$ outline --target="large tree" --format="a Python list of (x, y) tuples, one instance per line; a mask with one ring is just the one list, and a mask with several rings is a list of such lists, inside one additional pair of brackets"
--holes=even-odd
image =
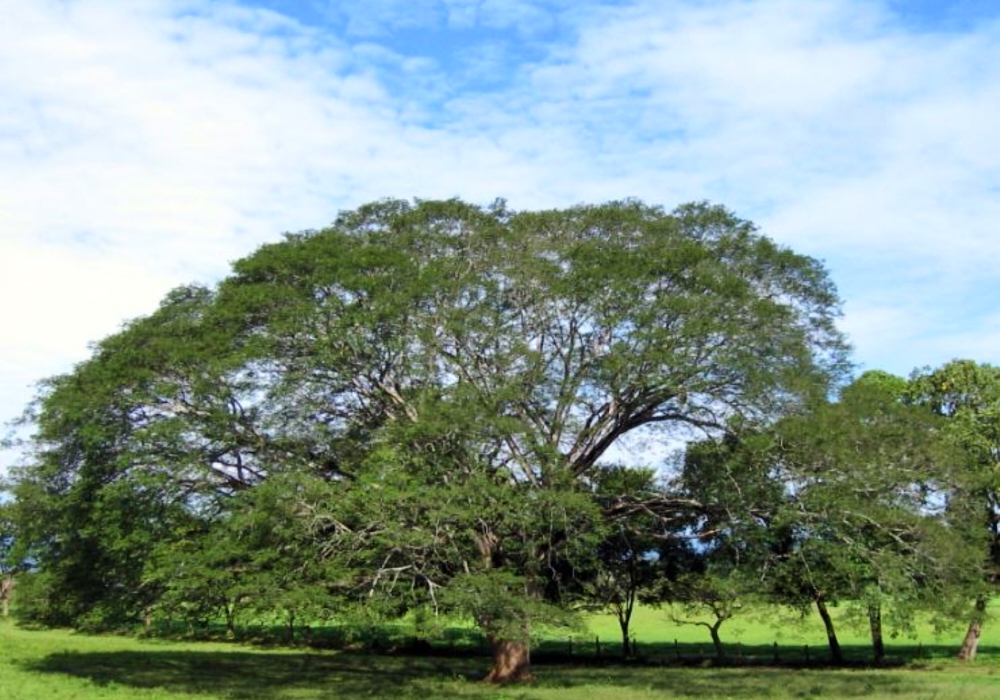
[(207, 290), (195, 287), (174, 290), (153, 315), (133, 322), (96, 346), (93, 355), (68, 374), (42, 382), (40, 395), (26, 414), (35, 430), (27, 463), (14, 470), (14, 518), (18, 526), (20, 554), (39, 566), (21, 610), (42, 621), (60, 624), (116, 625), (144, 614), (160, 595), (143, 573), (153, 548), (189, 526), (192, 520), (210, 521), (224, 510), (228, 496), (262, 479), (259, 454), (268, 442), (259, 435), (253, 406), (245, 407), (254, 389), (237, 374), (244, 369), (229, 349), (229, 336), (222, 325), (205, 319), (213, 297)]
[[(342, 214), (329, 229), (291, 235), (235, 263), (233, 274), (212, 291), (193, 288), (174, 292), (158, 313), (102, 343), (95, 358), (49, 386), (38, 402), (39, 439), (36, 462), (21, 473), (22, 484), (38, 484), (55, 503), (85, 487), (100, 493), (111, 484), (136, 483), (158, 508), (179, 506), (199, 518), (221, 517), (235, 493), (278, 474), (302, 474), (316, 486), (295, 494), (324, 555), (353, 572), (332, 583), (345, 597), (362, 590), (366, 601), (398, 597), (402, 579), (414, 590), (400, 604), (435, 605), (442, 595), (474, 617), (495, 645), (494, 681), (528, 676), (528, 624), (559, 600), (578, 559), (594, 552), (578, 544), (606, 518), (629, 511), (643, 496), (595, 497), (587, 481), (610, 451), (632, 435), (652, 443), (671, 440), (693, 429), (715, 431), (737, 416), (750, 423), (772, 420), (827, 386), (844, 368), (845, 345), (834, 325), (839, 303), (822, 265), (772, 242), (723, 208), (695, 203), (669, 212), (633, 201), (540, 212), (513, 212), (500, 203), (484, 208), (463, 203), (382, 201)], [(68, 412), (65, 390), (97, 367), (99, 391), (78, 396), (84, 410)], [(65, 549), (49, 548), (47, 564), (57, 570)], [(85, 522), (92, 511), (84, 507), (74, 521)]]

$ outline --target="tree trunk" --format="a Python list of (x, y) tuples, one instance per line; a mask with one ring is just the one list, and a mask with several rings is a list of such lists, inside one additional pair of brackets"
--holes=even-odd
[(634, 592), (627, 599), (616, 611), (616, 615), (618, 620), (622, 636), (622, 648), (623, 658), (629, 658), (634, 652), (629, 635), (630, 620), (634, 609)]
[(227, 603), (224, 607), (226, 623), (226, 635), (228, 639), (232, 639), (236, 637), (235, 622), (235, 606)]
[(969, 625), (968, 629), (957, 657), (959, 661), (970, 662), (974, 660), (977, 652), (978, 644), (982, 629), (983, 619), (985, 615), (987, 602), (985, 597), (980, 596), (977, 600), (975, 606), (974, 613)]
[(530, 649), (527, 641), (498, 639), (490, 639), (493, 652), (494, 665), (485, 680), (488, 682), (502, 684), (529, 681), (534, 679), (530, 669)]
[(15, 580), (12, 575), (8, 575), (0, 579), (0, 601), (2, 601), (2, 617), (6, 619), (10, 613), (10, 602), (13, 595)]
[(831, 616), (826, 606), (824, 598), (822, 594), (816, 593), (815, 598), (816, 606), (825, 628), (832, 661), (837, 664), (843, 664), (844, 660), (843, 653), (839, 643)]
[(873, 654), (873, 659), (876, 664), (880, 664), (884, 661), (885, 655), (885, 649), (882, 631), (881, 609), (879, 604), (873, 604), (868, 606), (868, 612), (871, 634)]
[(619, 620), (620, 624), (622, 637), (622, 646), (623, 658), (627, 659), (631, 656), (632, 652), (631, 644), (629, 636), (628, 621)]
[[(522, 634), (519, 639), (506, 639), (498, 637), (490, 631), (492, 621), (488, 619), (478, 620), (480, 628), (487, 632), (487, 638), (493, 652), (494, 665), (484, 680), (489, 683), (504, 684), (534, 680), (530, 667), (530, 618), (526, 615), (521, 620)], [(484, 533), (476, 537), (476, 544), (482, 558), (484, 566), (487, 570), (496, 567), (497, 539), (493, 533)], [(541, 595), (541, 590), (536, 580), (528, 575), (525, 582), (524, 595), (538, 599)]]
[(719, 630), (723, 621), (719, 620), (714, 624), (709, 626), (710, 633), (715, 651), (716, 659), (721, 660), (725, 658), (725, 650), (719, 634)]

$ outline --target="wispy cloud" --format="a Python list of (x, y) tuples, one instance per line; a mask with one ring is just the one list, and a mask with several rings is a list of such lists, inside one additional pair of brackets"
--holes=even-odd
[[(923, 321), (917, 326), (898, 325), (892, 348), (857, 341), (861, 361), (905, 372), (911, 363), (936, 362), (973, 350), (953, 331), (956, 317), (969, 329), (996, 320), (982, 315), (997, 298), (998, 283), (985, 261), (1000, 255), (1000, 239), (995, 234), (1000, 172), (994, 154), (1000, 151), (1000, 66), (994, 59), (1000, 47), (1000, 23), (986, 19), (969, 31), (911, 31), (891, 12), (872, 3), (834, 1), (802, 3), (777, 1), (676, 4), (666, 12), (659, 3), (634, 4), (627, 9), (599, 9), (579, 23), (580, 39), (556, 61), (533, 70), (534, 85), (523, 93), (525, 108), (545, 112), (541, 125), (556, 120), (593, 146), (592, 162), (604, 162), (604, 172), (624, 177), (634, 193), (660, 202), (706, 196), (723, 201), (761, 223), (773, 236), (829, 261), (847, 299), (877, 307)], [(945, 355), (938, 335), (955, 340)], [(530, 106), (532, 95), (546, 95), (546, 101)]]
[(115, 330), (123, 319), (148, 312), (171, 285), (224, 275), (226, 263), (285, 231), (325, 225), (339, 209), (383, 196), (461, 197), (484, 202), (503, 195), (516, 207), (540, 207), (635, 196), (667, 205), (704, 197), (725, 203), (780, 240), (827, 261), (847, 300), (845, 324), (865, 365), (900, 372), (964, 355), (997, 362), (1000, 291), (989, 262), (999, 258), (1000, 153), (1000, 22), (983, 10), (945, 17), (913, 12), (911, 4), (850, 0), (740, 0), (657, 2), (442, 0), (319, 3), (267, 1), (163, 0), (38, 0), (8, 5), (0, 29), (0, 301), (0, 420), (20, 411), (30, 382), (85, 357), (85, 344)]

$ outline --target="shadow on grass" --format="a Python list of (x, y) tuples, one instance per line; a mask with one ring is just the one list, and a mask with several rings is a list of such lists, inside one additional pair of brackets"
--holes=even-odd
[[(346, 653), (274, 653), (269, 651), (153, 650), (141, 651), (95, 652), (61, 652), (25, 665), (27, 671), (49, 674), (61, 674), (87, 679), (101, 686), (121, 686), (249, 700), (292, 698), (307, 700), (335, 697), (339, 700), (378, 697), (408, 699), (496, 697), (489, 685), (475, 683), (489, 664), (483, 658), (457, 658), (377, 655)], [(543, 659), (536, 665), (537, 683), (517, 689), (517, 697), (529, 700), (549, 689), (566, 689), (597, 696), (618, 697), (619, 689), (634, 689), (636, 698), (644, 692), (655, 696), (681, 698), (756, 697), (861, 697), (877, 694), (898, 697), (917, 692), (939, 692), (917, 673), (878, 670), (755, 666), (729, 667), (684, 665), (563, 663)]]
[(630, 669), (575, 668), (564, 678), (543, 673), (538, 687), (559, 687), (570, 688), (586, 686), (627, 687), (644, 690), (653, 697), (696, 699), (701, 698), (803, 698), (822, 697), (849, 698), (870, 696), (876, 693), (900, 697), (917, 691), (923, 686), (920, 682), (904, 675), (826, 669), (742, 668), (643, 667)]
[(440, 686), (440, 682), (462, 677), (476, 677), (486, 669), (480, 660), (404, 657), (386, 657), (356, 654), (280, 654), (264, 652), (224, 651), (151, 651), (60, 652), (25, 665), (26, 670), (39, 673), (62, 674), (87, 679), (99, 685), (120, 685), (138, 688), (156, 688), (174, 692), (210, 694), (245, 700), (260, 700), (290, 695), (306, 698), (330, 697), (333, 691), (338, 698), (370, 697), (427, 698), (428, 687), (433, 686), (433, 697), (456, 697)]
[[(294, 635), (290, 635), (287, 627), (268, 625), (252, 625), (239, 629), (234, 639), (228, 638), (224, 625), (205, 625), (193, 631), (169, 625), (160, 625), (147, 637), (184, 641), (238, 642), (259, 648), (362, 652), (378, 654), (457, 658), (462, 657), (490, 657), (489, 649), (481, 633), (471, 628), (451, 628), (429, 639), (415, 639), (408, 628), (394, 626), (375, 627), (343, 625), (296, 628)], [(833, 663), (826, 644), (742, 644), (728, 641), (725, 645), (726, 657), (719, 661), (710, 642), (642, 641), (637, 642), (638, 657), (651, 663), (677, 665), (812, 667), (865, 667), (874, 666), (871, 647), (866, 644), (842, 644), (844, 663)], [(617, 663), (622, 660), (620, 639), (573, 636), (562, 638), (547, 638), (533, 642), (534, 661), (545, 663), (595, 664)], [(878, 666), (883, 668), (955, 659), (957, 644), (905, 642), (894, 640), (888, 644), (886, 658)], [(992, 665), (1000, 662), (1000, 646), (980, 645), (979, 657)]]
[[(908, 644), (893, 643), (888, 647), (886, 656), (881, 663), (874, 663), (871, 648), (867, 645), (842, 645), (843, 662), (835, 664), (826, 645), (746, 645), (735, 643), (725, 644), (725, 657), (718, 658), (711, 644), (690, 642), (682, 643), (667, 642), (641, 643), (636, 644), (638, 659), (643, 662), (661, 665), (733, 667), (754, 666), (769, 666), (781, 668), (857, 668), (862, 667), (889, 668), (903, 666), (917, 667), (926, 662), (955, 660), (956, 646), (944, 644), (926, 645), (915, 642)], [(559, 662), (586, 663), (592, 662), (619, 663), (622, 659), (620, 643), (596, 644), (592, 641), (582, 643), (562, 640), (545, 640), (534, 649), (536, 658)], [(1000, 646), (980, 645), (979, 661), (994, 665), (1000, 662)]]

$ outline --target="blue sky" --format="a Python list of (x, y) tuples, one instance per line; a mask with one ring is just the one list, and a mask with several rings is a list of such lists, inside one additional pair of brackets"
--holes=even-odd
[(723, 203), (781, 242), (825, 261), (845, 300), (842, 326), (854, 342), (858, 365), (901, 373), (958, 357), (1000, 363), (1000, 235), (1000, 2), (981, 0), (946, 2), (887, 0), (541, 0), (242, 0), (0, 0), (5, 6), (0, 32), (0, 347), (0, 421), (17, 415), (39, 378), (66, 371), (87, 355), (87, 344), (115, 331), (124, 320), (149, 312), (170, 287), (192, 281), (211, 282), (226, 274), (228, 263), (286, 231), (322, 227), (341, 210), (381, 197), (460, 197), (484, 203), (503, 196), (516, 208), (554, 207), (634, 196), (669, 207), (700, 198)]

